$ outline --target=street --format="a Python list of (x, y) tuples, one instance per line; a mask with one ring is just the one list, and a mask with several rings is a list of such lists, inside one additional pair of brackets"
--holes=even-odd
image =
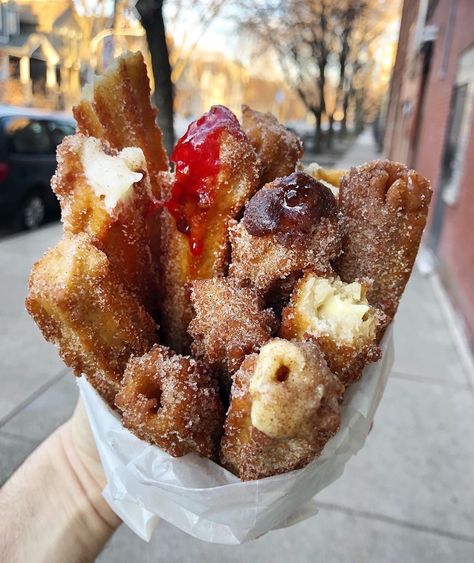
[[(150, 544), (144, 543), (123, 525), (97, 560), (103, 563), (137, 561), (281, 562), (295, 561), (400, 563), (465, 562), (474, 560), (474, 423), (474, 374), (465, 346), (454, 324), (454, 317), (436, 276), (423, 277), (415, 268), (398, 313), (395, 326), (396, 361), (372, 431), (363, 450), (349, 463), (343, 477), (318, 497), (320, 511), (318, 515), (291, 528), (273, 532), (251, 543), (236, 547), (207, 544), (188, 536), (164, 522), (159, 525)], [(24, 309), (28, 274), (33, 262), (61, 236), (61, 225), (54, 224), (32, 233), (18, 235), (0, 240), (0, 319), (0, 375), (2, 390), (0, 397), (0, 484), (4, 481), (37, 445), (72, 412), (78, 393), (74, 379), (58, 357), (53, 346), (46, 343)], [(337, 165), (344, 168), (376, 157), (371, 136), (365, 132)]]

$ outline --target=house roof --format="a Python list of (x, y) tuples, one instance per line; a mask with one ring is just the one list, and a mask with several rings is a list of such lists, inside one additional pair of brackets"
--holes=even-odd
[(6, 44), (2, 45), (2, 49), (7, 55), (20, 58), (24, 56), (46, 61), (52, 64), (57, 64), (60, 58), (58, 53), (46, 35), (41, 33), (32, 33), (34, 34), (12, 36)]

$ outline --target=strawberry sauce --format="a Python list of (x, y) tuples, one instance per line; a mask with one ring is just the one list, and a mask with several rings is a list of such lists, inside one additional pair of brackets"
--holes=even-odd
[(246, 138), (235, 115), (226, 107), (217, 105), (213, 107), (198, 120), (190, 124), (185, 134), (178, 142), (170, 158), (175, 163), (175, 182), (172, 189), (171, 197), (164, 205), (175, 219), (178, 230), (188, 237), (191, 253), (196, 256), (202, 254), (206, 228), (206, 218), (216, 201), (217, 179), (222, 167), (222, 163), (220, 159), (220, 137), (224, 131), (234, 136)]

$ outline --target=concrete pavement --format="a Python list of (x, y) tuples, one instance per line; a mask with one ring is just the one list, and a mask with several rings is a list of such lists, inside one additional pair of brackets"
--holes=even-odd
[[(343, 477), (319, 496), (320, 514), (292, 528), (274, 532), (245, 546), (231, 547), (207, 544), (191, 538), (164, 522), (158, 527), (150, 544), (145, 544), (124, 526), (117, 532), (99, 558), (100, 562), (156, 561), (177, 562), (240, 562), (252, 560), (260, 562), (309, 561), (382, 563), (399, 562), (464, 562), (474, 560), (474, 423), (473, 373), (462, 341), (453, 324), (453, 317), (436, 277), (423, 277), (415, 271), (400, 307), (395, 328), (397, 359), (366, 446), (349, 464)], [(45, 343), (23, 307), (28, 272), (34, 260), (61, 235), (59, 224), (34, 233), (0, 241), (0, 383), (0, 483), (6, 479), (37, 444), (71, 414), (78, 392), (73, 379), (60, 362), (53, 347)], [(370, 135), (365, 133), (338, 164), (342, 167), (372, 159), (375, 155)]]

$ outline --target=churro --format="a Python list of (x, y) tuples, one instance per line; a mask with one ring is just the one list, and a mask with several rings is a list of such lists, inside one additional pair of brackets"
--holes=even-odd
[(229, 256), (229, 236), (228, 231), (231, 220), (238, 216), (246, 202), (257, 188), (258, 178), (255, 154), (233, 113), (222, 106), (214, 106), (211, 110), (189, 126), (187, 132), (178, 142), (171, 158), (176, 167), (171, 197), (166, 203), (163, 219), (163, 286), (162, 323), (167, 342), (176, 351), (183, 352), (189, 350), (189, 340), (186, 331), (192, 316), (189, 294), (189, 283), (196, 279), (204, 279), (226, 275)]
[(206, 280), (197, 280), (192, 283), (191, 299), (195, 314), (189, 326), (188, 331), (192, 338), (192, 351), (194, 356), (200, 359), (220, 376), (222, 383), (226, 389), (230, 390), (231, 376), (240, 366), (246, 355), (258, 351), (261, 345), (267, 341), (277, 326), (277, 318), (271, 309), (263, 310), (262, 301), (258, 293), (254, 289), (238, 287), (230, 278), (215, 278)]
[(309, 268), (322, 272), (332, 271), (331, 263), (340, 253), (340, 244), (337, 203), (329, 188), (302, 172), (297, 172), (268, 184), (256, 193), (246, 207), (242, 221), (231, 229), (232, 257), (228, 275), (241, 285), (255, 287), (266, 299), (269, 295), (271, 304), (288, 297), (297, 279)]
[(127, 291), (111, 267), (107, 256), (93, 245), (88, 235), (82, 234), (64, 238), (40, 260), (33, 267), (29, 283), (29, 291), (26, 301), (27, 309), (38, 325), (46, 340), (55, 343), (65, 364), (72, 368), (76, 375), (85, 374), (101, 395), (112, 405), (126, 365), (131, 355), (141, 355), (150, 349), (156, 340), (156, 325), (132, 293)]
[(61, 203), (62, 219), (65, 234), (87, 233), (94, 244), (107, 255), (113, 268), (127, 289), (132, 291), (149, 312), (156, 312), (158, 291), (157, 272), (153, 263), (146, 228), (145, 216), (151, 200), (150, 186), (143, 152), (138, 148), (127, 147), (118, 152), (103, 141), (82, 135), (66, 137), (58, 149), (58, 166), (52, 181), (52, 186)]
[(264, 345), (258, 354), (248, 356), (235, 376), (231, 396), (231, 403), (225, 422), (220, 457), (221, 463), (244, 480), (257, 479), (301, 468), (318, 456), (331, 436), (338, 430), (340, 423), (340, 402), (344, 388), (337, 378), (329, 370), (321, 352), (316, 344), (310, 342), (298, 343), (274, 338)]
[(253, 110), (248, 106), (242, 105), (242, 126), (250, 142), (257, 153), (260, 173), (260, 183), (261, 187), (279, 177), (287, 176), (294, 172), (298, 161), (303, 156), (303, 145), (298, 136), (280, 123), (274, 115), (268, 112), (264, 113)]
[(376, 161), (351, 169), (340, 181), (339, 205), (341, 210), (342, 252), (336, 269), (343, 281), (352, 282), (359, 279), (368, 278), (373, 282), (367, 293), (370, 304), (384, 311), (390, 318), (394, 316), (404, 289), (412, 270), (425, 225), (432, 192), (429, 181), (421, 175), (402, 164), (389, 161)]
[(206, 457), (216, 458), (222, 427), (224, 413), (217, 389), (217, 382), (207, 373), (202, 364), (191, 358), (177, 355), (163, 346), (155, 345), (147, 354), (132, 359), (127, 366), (120, 391), (116, 398), (116, 403), (122, 413), (124, 425), (141, 438), (158, 446), (173, 456), (178, 457), (190, 452), (196, 452)]

